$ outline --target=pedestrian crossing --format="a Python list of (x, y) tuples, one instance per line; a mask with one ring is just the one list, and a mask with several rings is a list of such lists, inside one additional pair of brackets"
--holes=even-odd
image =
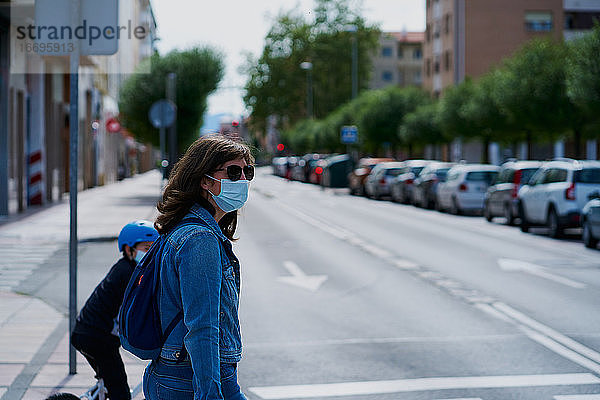
[(7, 242), (5, 243), (0, 243), (0, 291), (12, 291), (31, 275), (36, 269), (50, 258), (59, 248), (61, 244), (55, 243), (43, 243), (37, 244), (11, 243)]

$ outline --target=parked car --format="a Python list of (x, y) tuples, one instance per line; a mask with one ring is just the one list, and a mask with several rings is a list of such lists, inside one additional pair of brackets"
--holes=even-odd
[(542, 166), (532, 177), (529, 182), (520, 189), (518, 193), (520, 226), (523, 232), (527, 232), (531, 226), (544, 225), (548, 227), (548, 232), (551, 237), (560, 237), (566, 228), (580, 227), (582, 210), (588, 200), (588, 196), (594, 192), (600, 190), (600, 161), (580, 161), (569, 159), (559, 159), (545, 162)]
[(403, 170), (391, 183), (391, 196), (393, 201), (399, 202), (407, 204), (412, 203), (413, 197), (413, 187), (414, 181), (428, 164), (432, 162), (431, 160), (407, 160), (403, 162)]
[(432, 162), (425, 167), (414, 181), (413, 196), (413, 204), (426, 208), (435, 208), (437, 189), (440, 182), (444, 182), (446, 180), (447, 172), (456, 163), (442, 162)]
[(365, 182), (367, 177), (376, 165), (382, 162), (392, 162), (396, 160), (389, 158), (374, 158), (370, 157), (360, 159), (356, 168), (349, 174), (348, 178), (349, 184), (350, 194), (354, 194), (365, 195)]
[(382, 162), (375, 166), (367, 178), (365, 184), (365, 191), (367, 196), (372, 198), (379, 199), (384, 196), (390, 195), (390, 183), (395, 177), (403, 171), (404, 163), (400, 162)]
[(314, 153), (309, 153), (311, 154), (306, 154), (298, 159), (297, 163), (291, 168), (290, 179), (303, 182), (308, 182), (310, 173), (311, 161), (315, 161), (320, 159), (322, 155)]
[(502, 164), (495, 182), (487, 189), (484, 202), (484, 215), (487, 221), (491, 221), (495, 217), (505, 217), (507, 225), (514, 225), (514, 221), (518, 216), (518, 207), (517, 194), (522, 185), (528, 182), (533, 175), (541, 166), (543, 162), (537, 161), (523, 161), (511, 160)]
[(594, 192), (588, 196), (589, 200), (584, 207), (582, 211), (582, 225), (583, 229), (582, 238), (586, 247), (591, 248), (596, 248), (600, 240), (600, 192)]
[(449, 210), (454, 214), (461, 214), (465, 212), (481, 212), (483, 209), (485, 194), (487, 189), (494, 180), (499, 171), (500, 167), (488, 164), (460, 164), (453, 167), (448, 171), (446, 181), (439, 184), (437, 194), (437, 208), (440, 210)]
[(285, 177), (287, 170), (287, 157), (274, 157), (272, 160), (271, 164), (273, 168), (273, 174), (277, 176), (284, 177)]
[(342, 154), (340, 155), (334, 155), (324, 159), (322, 176), (320, 184), (325, 187), (340, 188), (346, 188), (348, 185), (348, 174), (352, 167), (352, 161), (347, 154)]

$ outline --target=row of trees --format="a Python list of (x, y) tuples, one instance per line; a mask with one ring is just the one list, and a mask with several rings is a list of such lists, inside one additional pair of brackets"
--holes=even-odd
[(493, 142), (504, 144), (549, 142), (561, 137), (571, 137), (575, 144), (576, 157), (581, 156), (582, 140), (586, 138), (600, 138), (600, 25), (590, 33), (578, 39), (565, 43), (559, 43), (546, 39), (536, 39), (526, 44), (512, 56), (478, 80), (467, 79), (460, 84), (447, 89), (439, 100), (432, 99), (429, 95), (418, 89), (391, 88), (364, 92), (356, 99), (340, 107), (323, 119), (303, 121), (282, 133), (284, 141), (296, 152), (313, 151), (341, 151), (344, 147), (338, 142), (342, 125), (357, 125), (361, 140), (359, 144), (362, 153), (379, 154), (386, 148), (411, 150), (428, 144), (448, 143), (457, 138), (465, 140), (478, 140), (486, 144)]
[[(251, 128), (255, 131), (265, 132), (267, 118), (273, 115), (281, 116), (278, 128), (288, 128), (307, 117), (307, 74), (311, 74), (314, 103), (312, 113), (316, 118), (324, 118), (351, 98), (351, 75), (353, 40), (356, 41), (358, 60), (358, 91), (367, 87), (371, 66), (372, 52), (376, 50), (380, 31), (378, 27), (368, 25), (359, 12), (361, 8), (360, 0), (315, 0), (314, 15), (306, 16), (294, 11), (285, 12), (277, 16), (265, 39), (265, 45), (259, 58), (255, 59), (249, 54), (244, 70), (248, 77), (245, 89), (244, 103), (251, 112)], [(313, 65), (310, 71), (303, 70), (300, 65), (305, 62), (309, 62)]]

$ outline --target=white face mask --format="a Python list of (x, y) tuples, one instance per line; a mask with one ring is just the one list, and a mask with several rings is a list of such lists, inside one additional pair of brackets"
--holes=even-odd
[(137, 250), (135, 257), (135, 259), (136, 263), (140, 263), (140, 262), (146, 253), (146, 252), (139, 250)]

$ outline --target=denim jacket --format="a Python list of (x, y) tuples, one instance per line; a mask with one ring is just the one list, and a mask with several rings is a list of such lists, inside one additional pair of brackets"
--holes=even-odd
[(184, 344), (188, 355), (184, 362), (190, 363), (193, 370), (193, 387), (196, 399), (221, 399), (220, 380), (220, 363), (236, 363), (240, 361), (242, 349), (238, 314), (240, 283), (240, 268), (238, 260), (233, 253), (231, 243), (223, 234), (216, 221), (206, 209), (196, 204), (190, 210), (184, 219), (191, 217), (200, 218), (204, 224), (191, 224), (177, 227), (168, 234), (161, 260), (161, 286), (159, 306), (162, 326), (167, 326), (179, 311), (183, 309), (183, 319), (175, 328), (167, 339), (161, 351), (161, 358), (176, 360)]

